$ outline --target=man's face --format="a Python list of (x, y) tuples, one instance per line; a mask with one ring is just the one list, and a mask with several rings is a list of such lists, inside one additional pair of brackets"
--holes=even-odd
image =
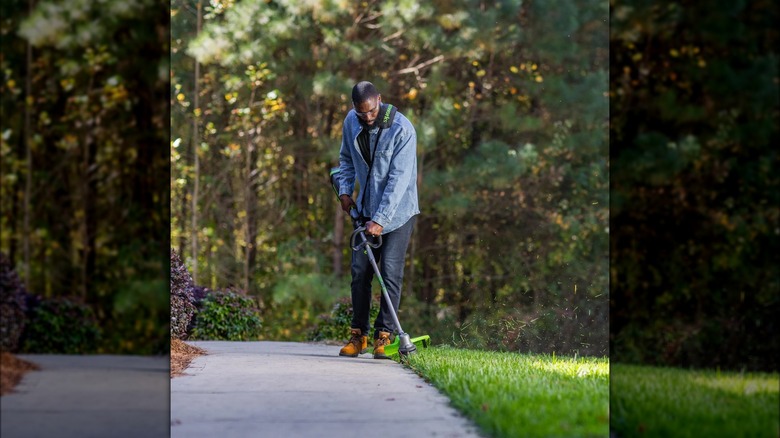
[(379, 115), (379, 108), (381, 101), (381, 95), (379, 95), (375, 98), (371, 98), (359, 104), (353, 104), (357, 116), (365, 122), (368, 126), (372, 126), (378, 117)]

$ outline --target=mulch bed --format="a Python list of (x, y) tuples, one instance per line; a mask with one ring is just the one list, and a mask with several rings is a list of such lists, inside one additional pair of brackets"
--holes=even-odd
[(171, 352), (170, 359), (171, 365), (170, 374), (171, 378), (183, 375), (184, 370), (187, 368), (193, 359), (201, 355), (205, 355), (206, 351), (200, 348), (187, 344), (179, 339), (173, 339), (171, 342)]
[(40, 368), (36, 365), (18, 358), (7, 352), (2, 352), (0, 359), (0, 395), (5, 395), (12, 392), (14, 387), (21, 381), (24, 374), (30, 371), (39, 369)]

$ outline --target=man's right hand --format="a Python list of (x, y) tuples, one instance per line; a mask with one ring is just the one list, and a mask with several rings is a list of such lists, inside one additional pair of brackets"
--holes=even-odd
[(339, 197), (341, 204), (342, 209), (345, 213), (349, 214), (351, 208), (356, 206), (350, 195), (344, 194)]

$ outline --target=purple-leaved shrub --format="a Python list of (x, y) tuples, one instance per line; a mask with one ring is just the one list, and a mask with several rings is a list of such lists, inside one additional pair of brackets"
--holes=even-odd
[(14, 269), (11, 261), (5, 254), (0, 252), (0, 348), (4, 351), (12, 352), (17, 350), (19, 346), (19, 340), (23, 331), (25, 322), (25, 300), (26, 292), (22, 283)]
[(171, 316), (170, 331), (172, 339), (185, 339), (187, 336), (187, 329), (191, 319), (195, 311), (192, 292), (193, 284), (192, 277), (176, 252), (172, 248), (171, 253), (170, 305), (171, 309)]

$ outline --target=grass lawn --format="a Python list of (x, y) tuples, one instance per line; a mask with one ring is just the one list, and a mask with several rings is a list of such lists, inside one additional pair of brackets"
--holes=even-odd
[(611, 398), (612, 430), (620, 437), (638, 436), (647, 437), (758, 437), (777, 438), (780, 434), (780, 402), (779, 393), (780, 381), (778, 374), (701, 371), (617, 364), (613, 364), (611, 371)]
[(576, 358), (467, 350), (443, 347), (433, 347), (419, 352), (411, 358), (410, 367), (448, 396), (455, 407), (476, 423), (486, 435), (498, 437), (607, 437), (609, 433), (609, 363), (607, 358)]

